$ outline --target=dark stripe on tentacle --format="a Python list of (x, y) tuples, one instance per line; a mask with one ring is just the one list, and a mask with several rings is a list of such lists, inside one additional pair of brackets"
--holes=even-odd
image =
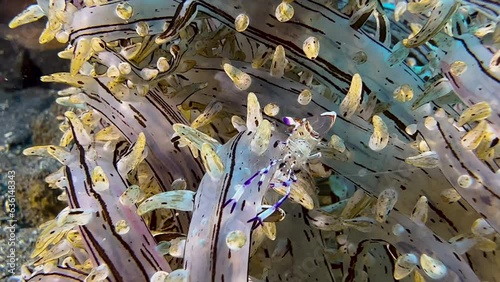
[[(71, 129), (73, 134), (75, 147), (79, 154), (79, 166), (71, 169), (75, 169), (82, 170), (85, 178), (83, 182), (84, 188), (90, 192), (90, 196), (98, 202), (101, 216), (93, 218), (92, 220), (104, 220), (102, 227), (106, 229), (106, 232), (112, 236), (112, 238), (106, 237), (108, 241), (113, 239), (116, 240), (118, 248), (123, 249), (132, 260), (144, 279), (148, 280), (149, 276), (144, 265), (144, 261), (138, 257), (128, 243), (123, 240), (122, 236), (117, 233), (114, 227), (108, 207), (107, 203), (102, 199), (101, 195), (92, 188), (92, 179), (90, 170), (86, 161), (85, 153), (86, 151), (78, 139), (73, 124), (69, 123)], [(101, 264), (98, 262), (102, 261), (107, 265), (112, 275), (114, 281), (127, 281), (121, 274), (123, 272), (114, 265), (114, 260), (110, 258), (110, 255), (101, 246), (99, 241), (95, 238), (94, 234), (95, 230), (91, 230), (86, 226), (79, 226), (80, 232), (88, 247), (87, 251), (91, 252), (96, 263)], [(154, 265), (151, 260), (145, 256), (148, 263), (153, 269), (158, 269), (158, 264)], [(72, 178), (67, 177), (71, 185), (72, 189), (76, 189)], [(123, 179), (119, 178), (122, 182), (121, 185), (127, 186)], [(74, 190), (74, 195), (78, 195), (78, 191)], [(99, 224), (95, 224), (94, 226), (99, 226)], [(96, 251), (98, 255), (93, 252)], [(145, 223), (141, 220), (143, 224)], [(69, 196), (73, 197), (77, 196)]]
[[(304, 65), (305, 68), (312, 72), (315, 77), (321, 78), (320, 81), (326, 82), (327, 86), (330, 86), (334, 88), (340, 93), (346, 93), (346, 90), (351, 81), (352, 77), (349, 73), (345, 73), (332, 64), (321, 57), (317, 57), (315, 60), (316, 63), (314, 68), (308, 67), (308, 64)], [(283, 45), (287, 51), (287, 53), (293, 53), (292, 59), (295, 60), (305, 58), (301, 47), (290, 42), (270, 34), (264, 33), (259, 30), (249, 26), (244, 34), (248, 37), (261, 43), (263, 38), (277, 45)], [(202, 1), (203, 2), (197, 3), (207, 9), (202, 11), (212, 14), (216, 14), (216, 17), (228, 23), (232, 23), (234, 20), (231, 16), (219, 8)], [(390, 50), (381, 43), (375, 40), (370, 36), (366, 35), (364, 31), (361, 30), (352, 32), (356, 33), (357, 32), (365, 35), (367, 39), (389, 51)], [(313, 1), (309, 1), (324, 8), (325, 11), (329, 11), (333, 13), (338, 17), (346, 19), (344, 15), (332, 10)], [(406, 66), (404, 70), (412, 74), (411, 76), (423, 85), (423, 81), (414, 73), (412, 69)], [(337, 79), (341, 82), (345, 83), (345, 87), (340, 86), (335, 82), (330, 79), (330, 77)], [(365, 94), (373, 91), (365, 84), (363, 84), (363, 90)], [(294, 4), (303, 7), (305, 6), (299, 2), (294, 2)], [(409, 138), (405, 132), (400, 130), (405, 138)], [(391, 108), (387, 111), (391, 112), (400, 110)], [(404, 124), (408, 122), (400, 121), (395, 124)], [(408, 123), (414, 123), (417, 121), (413, 119)], [(390, 116), (395, 117), (400, 115), (394, 114)], [(319, 72), (319, 69), (322, 69), (324, 73)], [(399, 107), (402, 105), (394, 105), (394, 107)], [(301, 65), (301, 60), (297, 62)], [(233, 28), (230, 24), (229, 27)]]
[(211, 282), (216, 282), (217, 265), (217, 245), (219, 242), (220, 230), (222, 222), (221, 222), (223, 217), (222, 214), (224, 211), (223, 203), (228, 199), (228, 194), (233, 176), (234, 168), (236, 164), (237, 147), (240, 140), (245, 132), (241, 132), (234, 138), (234, 142), (231, 145), (230, 151), (231, 153), (229, 157), (230, 159), (230, 166), (229, 173), (226, 175), (222, 184), (222, 192), (219, 198), (216, 210), (216, 214), (217, 222), (214, 224), (213, 235), (214, 240), (211, 243), (210, 259), (211, 261)]

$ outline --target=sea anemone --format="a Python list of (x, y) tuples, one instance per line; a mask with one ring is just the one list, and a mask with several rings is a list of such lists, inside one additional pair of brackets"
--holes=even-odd
[(28, 148), (23, 153), (56, 158), (63, 166), (45, 179), (51, 186), (62, 190), (59, 198), (69, 204), (56, 218), (43, 225), (31, 260), (21, 267), (21, 277), (27, 281), (412, 281), (496, 281), (498, 260), (496, 241), (500, 230), (499, 115), (495, 110), (500, 106), (500, 29), (498, 25), (500, 5), (488, 0), (428, 0), (292, 1), (195, 0), (177, 1), (39, 0), (10, 22), (11, 28), (46, 17), (48, 22), (40, 37), (41, 44), (54, 40), (69, 44), (58, 56), (71, 60), (69, 72), (43, 76), (42, 81), (69, 84), (56, 101), (71, 108), (60, 128), (64, 132), (60, 144)]

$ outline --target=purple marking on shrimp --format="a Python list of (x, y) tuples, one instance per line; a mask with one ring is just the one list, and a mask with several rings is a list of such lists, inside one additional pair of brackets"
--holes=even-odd
[(278, 161), (279, 160), (272, 160), (269, 165), (265, 168), (260, 170), (254, 174), (248, 179), (245, 181), (243, 186), (238, 189), (232, 197), (223, 204), (223, 209), (231, 203), (232, 203), (231, 209), (231, 213), (234, 213), (233, 212), (236, 207), (237, 203), (243, 192), (253, 181), (259, 174), (261, 177), (258, 182), (258, 191), (260, 191), (265, 176), (270, 170)]
[(285, 117), (282, 119), (285, 124), (289, 126), (294, 125), (296, 125), (296, 121), (293, 118), (289, 117)]

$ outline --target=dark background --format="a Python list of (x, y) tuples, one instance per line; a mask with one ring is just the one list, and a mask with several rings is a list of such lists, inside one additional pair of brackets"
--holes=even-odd
[[(45, 25), (44, 19), (12, 30), (8, 26), (9, 21), (34, 1), (16, 0), (0, 0), (0, 199), (1, 203), (0, 218), (3, 226), (0, 232), (0, 245), (6, 246), (4, 227), (8, 226), (7, 208), (5, 204), (7, 199), (7, 171), (15, 170), (16, 196), (17, 244), (16, 251), (19, 261), (18, 270), (20, 265), (28, 260), (38, 233), (37, 226), (46, 221), (54, 218), (65, 205), (56, 199), (60, 191), (49, 188), (44, 179), (48, 174), (58, 169), (60, 165), (56, 161), (37, 157), (26, 157), (21, 153), (25, 148), (38, 145), (58, 144), (61, 133), (58, 128), (59, 122), (58, 118), (66, 109), (56, 104), (57, 90), (65, 86), (41, 83), (39, 76), (68, 70), (69, 61), (58, 58), (57, 53), (65, 48), (65, 45), (55, 42), (44, 45), (38, 44), (38, 38)], [(4, 264), (0, 262), (0, 280), (4, 281), (9, 277)], [(8, 249), (1, 247), (0, 257), (6, 257), (2, 253)]]

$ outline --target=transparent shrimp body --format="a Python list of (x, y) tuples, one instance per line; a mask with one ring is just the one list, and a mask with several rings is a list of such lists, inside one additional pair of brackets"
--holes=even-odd
[(231, 210), (234, 210), (235, 206), (247, 187), (259, 176), (257, 186), (259, 191), (265, 179), (274, 166), (279, 166), (273, 174), (270, 181), (269, 187), (274, 188), (285, 187), (286, 191), (282, 198), (273, 205), (249, 220), (247, 222), (253, 222), (255, 228), (262, 224), (263, 221), (277, 210), (290, 195), (292, 184), (297, 181), (296, 171), (306, 169), (306, 164), (308, 160), (320, 157), (320, 153), (312, 154), (313, 150), (320, 141), (322, 136), (326, 134), (335, 122), (336, 116), (336, 112), (326, 112), (317, 117), (300, 119), (295, 119), (288, 117), (283, 118), (284, 123), (293, 127), (289, 137), (278, 146), (282, 151), (280, 158), (271, 160), (268, 166), (256, 172), (237, 189), (233, 197), (226, 202), (224, 206), (232, 204)]

